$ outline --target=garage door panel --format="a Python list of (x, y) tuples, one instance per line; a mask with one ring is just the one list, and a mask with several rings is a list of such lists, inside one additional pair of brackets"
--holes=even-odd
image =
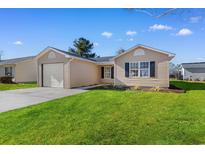
[(46, 87), (63, 87), (63, 63), (60, 63), (56, 64), (43, 64), (43, 85)]

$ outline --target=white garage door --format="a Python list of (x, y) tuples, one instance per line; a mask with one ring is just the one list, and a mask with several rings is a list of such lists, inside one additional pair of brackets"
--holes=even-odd
[(43, 64), (43, 86), (46, 87), (63, 87), (63, 63), (58, 63), (54, 64)]

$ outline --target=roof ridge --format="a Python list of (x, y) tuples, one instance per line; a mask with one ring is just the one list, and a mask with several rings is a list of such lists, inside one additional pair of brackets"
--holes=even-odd
[(149, 48), (155, 49), (156, 50), (163, 51), (163, 52), (171, 54), (176, 55), (176, 54), (169, 51), (164, 50), (157, 48), (147, 45), (142, 44), (139, 44), (135, 46), (143, 46)]
[(35, 56), (26, 56), (24, 57), (20, 57), (7, 59), (3, 59), (0, 61), (5, 61), (9, 60), (20, 59), (26, 58), (37, 57)]
[(51, 48), (59, 51), (64, 53), (68, 55), (77, 56), (75, 57), (86, 59), (92, 61), (96, 61), (94, 59), (90, 58), (83, 57), (75, 53), (69, 51), (65, 51), (54, 47), (48, 46), (48, 48)]
[(188, 63), (180, 63), (183, 64), (200, 64), (205, 63), (205, 62), (192, 62)]

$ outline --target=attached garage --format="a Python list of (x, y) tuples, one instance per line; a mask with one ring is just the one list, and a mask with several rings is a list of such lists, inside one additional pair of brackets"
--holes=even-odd
[(63, 77), (64, 73), (63, 72), (63, 65), (65, 64), (61, 63), (55, 63), (53, 64), (42, 64), (43, 75), (42, 78), (43, 86), (46, 87), (61, 87), (63, 88), (64, 87), (63, 80), (64, 82)]
[(70, 53), (65, 52), (54, 48), (49, 47), (44, 50), (36, 57), (38, 68), (38, 85), (42, 87), (52, 87), (67, 88), (71, 88), (97, 84), (99, 83), (99, 71), (98, 73), (99, 68), (97, 64), (94, 62), (90, 60), (84, 59), (80, 57), (75, 56)]
[(38, 85), (42, 87), (52, 87), (70, 88), (70, 84), (69, 73), (70, 69), (69, 68), (69, 61), (72, 59), (65, 54), (67, 53), (59, 52), (52, 48), (47, 48), (41, 52), (36, 58), (37, 58), (38, 71)]

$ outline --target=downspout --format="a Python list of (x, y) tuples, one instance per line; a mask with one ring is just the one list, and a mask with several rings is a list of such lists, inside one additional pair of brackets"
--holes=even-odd
[(116, 76), (117, 72), (116, 74), (117, 70), (116, 64), (114, 59), (114, 86), (116, 86), (116, 80), (115, 82)]
[(69, 69), (68, 74), (68, 78), (69, 82), (68, 80), (69, 84), (69, 88), (71, 88), (71, 63), (74, 59), (75, 58), (71, 58), (70, 60), (69, 58), (68, 65), (68, 69)]

